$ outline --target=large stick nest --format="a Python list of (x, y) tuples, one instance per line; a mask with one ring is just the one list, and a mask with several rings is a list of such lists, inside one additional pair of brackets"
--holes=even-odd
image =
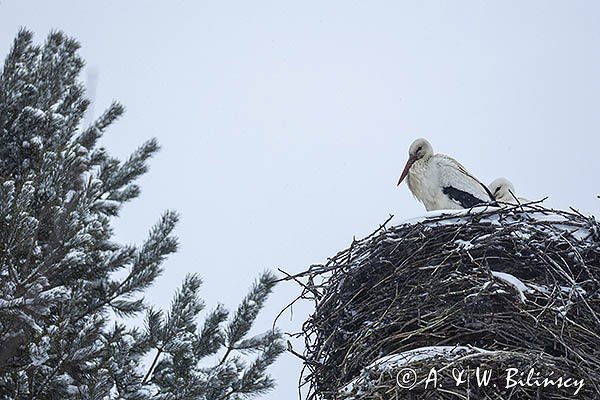
[[(289, 277), (302, 285), (302, 297), (315, 301), (315, 310), (303, 326), (305, 371), (303, 379), (309, 386), (308, 399), (597, 399), (600, 388), (600, 226), (593, 217), (587, 217), (575, 211), (558, 211), (530, 205), (504, 209), (491, 208), (447, 214), (432, 214), (419, 220), (392, 227), (383, 226), (369, 237), (356, 242), (323, 265), (312, 265), (308, 271)], [(523, 379), (533, 368), (531, 384), (544, 378), (582, 380), (584, 384), (575, 397), (575, 388), (551, 383), (547, 386), (518, 384), (507, 388), (507, 368), (515, 368), (518, 372), (514, 379)], [(476, 367), (491, 371), (491, 380), (487, 385), (476, 383)], [(456, 387), (455, 378), (460, 370), (470, 379)], [(424, 385), (433, 367), (437, 373), (437, 380)]]

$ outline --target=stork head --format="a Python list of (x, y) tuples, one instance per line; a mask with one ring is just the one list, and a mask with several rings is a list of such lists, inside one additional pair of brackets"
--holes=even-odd
[(508, 180), (504, 178), (498, 178), (489, 184), (488, 188), (493, 195), (496, 200), (503, 199), (512, 198), (514, 195), (510, 193), (516, 193), (513, 184)]
[(401, 185), (400, 184), (408, 174), (409, 171), (414, 162), (420, 159), (431, 157), (433, 154), (433, 150), (431, 144), (427, 140), (423, 138), (419, 138), (414, 141), (409, 148), (409, 157), (402, 173), (397, 184), (397, 185)]

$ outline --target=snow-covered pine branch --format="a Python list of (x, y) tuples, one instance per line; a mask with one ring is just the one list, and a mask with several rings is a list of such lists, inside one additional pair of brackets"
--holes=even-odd
[[(199, 299), (200, 279), (194, 275), (187, 276), (167, 313), (147, 307), (142, 294), (161, 274), (165, 258), (177, 250), (178, 242), (173, 233), (178, 220), (177, 212), (166, 211), (151, 229), (142, 245), (125, 245), (114, 242), (111, 224), (123, 205), (140, 194), (136, 180), (148, 170), (148, 161), (160, 148), (154, 138), (142, 144), (125, 162), (110, 156), (97, 142), (124, 111), (122, 104), (114, 103), (88, 127), (81, 126), (89, 102), (79, 76), (84, 63), (77, 53), (79, 43), (60, 32), (52, 32), (42, 46), (34, 45), (30, 31), (20, 30), (0, 74), (0, 396), (4, 399), (165, 399), (194, 398), (207, 400), (232, 399), (262, 393), (274, 385), (265, 370), (282, 351), (280, 333), (274, 332), (250, 340), (246, 336), (273, 285), (271, 274), (263, 275), (230, 321), (226, 310), (219, 305), (199, 324), (204, 303)], [(142, 313), (147, 312), (144, 328), (127, 328), (121, 319)], [(224, 363), (208, 366), (206, 357), (231, 354)], [(117, 316), (116, 321), (109, 318), (111, 309)], [(153, 359), (152, 365), (145, 365), (146, 358)]]

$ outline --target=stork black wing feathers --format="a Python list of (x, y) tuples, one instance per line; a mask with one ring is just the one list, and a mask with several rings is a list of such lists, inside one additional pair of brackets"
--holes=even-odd
[(442, 188), (444, 194), (454, 201), (458, 202), (463, 208), (470, 208), (478, 205), (494, 203), (489, 200), (484, 200), (477, 197), (472, 194), (462, 190), (456, 188), (451, 186), (446, 186)]

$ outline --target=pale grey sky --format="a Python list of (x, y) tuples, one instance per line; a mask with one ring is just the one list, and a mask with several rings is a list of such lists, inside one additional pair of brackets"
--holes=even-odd
[[(104, 143), (113, 154), (124, 157), (149, 137), (156, 136), (164, 147), (141, 182), (143, 192), (115, 222), (119, 241), (140, 242), (164, 208), (181, 211), (181, 251), (167, 261), (165, 273), (148, 293), (148, 300), (165, 307), (186, 272), (198, 272), (205, 280), (203, 295), (210, 307), (218, 301), (234, 308), (260, 270), (281, 266), (292, 273), (322, 261), (348, 245), (352, 239), (372, 232), (391, 212), (397, 221), (424, 213), (424, 208), (412, 198), (406, 186), (395, 187), (413, 138), (428, 137), (435, 150), (455, 157), (486, 184), (502, 175), (513, 181), (519, 194), (534, 199), (550, 195), (549, 206), (577, 208), (600, 216), (599, 151), (600, 111), (600, 3), (595, 1), (504, 1), (270, 2), (1, 0), (0, 5), (0, 53), (3, 59), (20, 25), (33, 30), (40, 43), (52, 29), (60, 29), (82, 42), (82, 56), (98, 73), (96, 114), (102, 111), (114, 98), (127, 106), (127, 115), (108, 131)], [(294, 398), (300, 365), (291, 355), (284, 355), (273, 370), (280, 386), (264, 399)], [(273, 295), (257, 329), (267, 329), (277, 311), (291, 300), (297, 287), (282, 284)], [(283, 328), (296, 329), (302, 322), (302, 309)]]

